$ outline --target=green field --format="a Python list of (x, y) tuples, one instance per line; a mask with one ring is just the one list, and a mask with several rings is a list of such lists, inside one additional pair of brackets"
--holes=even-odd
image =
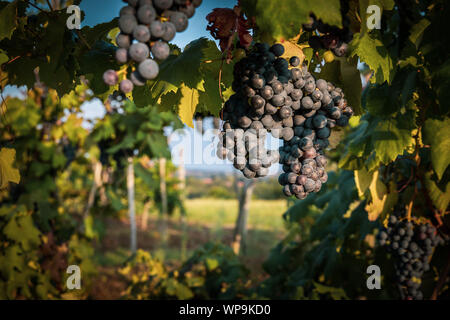
[[(199, 199), (189, 199), (185, 201), (185, 205), (187, 213), (187, 220), (191, 223), (207, 225), (214, 228), (233, 227), (238, 214), (238, 203), (236, 200), (220, 199), (207, 199), (201, 198)], [(287, 210), (287, 201), (283, 200), (251, 200), (248, 224), (248, 229), (263, 230), (269, 230), (275, 232), (282, 232), (284, 228), (284, 223), (281, 215)]]
[[(169, 237), (167, 246), (162, 245), (159, 233), (160, 221), (156, 213), (150, 216), (149, 223), (147, 230), (138, 229), (138, 247), (149, 251), (163, 260), (179, 263), (197, 248), (210, 241), (218, 241), (230, 245), (234, 227), (238, 212), (238, 200), (200, 198), (202, 199), (189, 199), (185, 201), (187, 227), (184, 232), (181, 226), (179, 216), (175, 215), (168, 220), (168, 231)], [(251, 200), (248, 222), (247, 252), (242, 258), (249, 267), (258, 266), (266, 259), (270, 251), (285, 235), (284, 222), (281, 215), (287, 210), (287, 200)], [(104, 239), (102, 239), (97, 257), (101, 265), (114, 265), (122, 263), (128, 255), (129, 237), (129, 224), (123, 221), (110, 220), (105, 223), (106, 230)], [(137, 219), (139, 227), (139, 215)]]

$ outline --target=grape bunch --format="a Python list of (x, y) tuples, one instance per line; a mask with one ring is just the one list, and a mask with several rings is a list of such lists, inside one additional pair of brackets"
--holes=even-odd
[[(233, 89), (236, 93), (224, 104), (223, 113), (224, 124), (217, 151), (219, 158), (231, 160), (236, 168), (242, 171), (245, 177), (250, 178), (267, 176), (269, 166), (277, 162), (282, 163), (284, 173), (280, 175), (279, 181), (286, 196), (295, 196), (299, 199), (304, 199), (310, 192), (318, 192), (327, 179), (325, 168), (327, 162), (323, 153), (329, 144), (328, 139), (334, 126), (346, 126), (354, 111), (348, 106), (341, 89), (322, 79), (316, 80), (308, 71), (306, 66), (300, 66), (300, 59), (294, 56), (287, 60), (281, 57), (285, 51), (283, 45), (277, 44), (270, 46), (264, 43), (257, 43), (248, 55), (235, 64), (234, 73)], [(283, 139), (284, 144), (278, 151), (266, 150), (263, 145), (267, 130), (276, 138)]]
[(309, 44), (312, 48), (317, 50), (322, 49), (331, 50), (337, 57), (341, 57), (347, 54), (348, 48), (348, 43), (352, 41), (353, 37), (353, 34), (345, 22), (343, 28), (339, 28), (322, 22), (322, 20), (318, 19), (312, 14), (311, 14), (309, 23), (303, 25), (304, 30), (314, 33), (309, 39)]
[[(168, 58), (170, 52), (170, 48), (168, 42), (174, 38), (176, 33), (186, 30), (188, 23), (188, 19), (194, 15), (196, 8), (203, 2), (200, 0), (123, 0), (128, 4), (120, 10), (119, 25), (120, 32), (116, 38), (116, 43), (118, 47), (115, 53), (116, 61), (120, 64), (125, 64), (129, 62), (135, 63), (136, 67), (128, 79), (123, 79), (119, 84), (119, 88), (122, 93), (129, 93), (134, 90), (134, 86), (143, 86), (147, 80), (155, 79), (159, 73), (159, 67), (158, 63)], [(102, 77), (106, 85), (112, 86), (116, 85), (119, 80), (118, 74), (113, 70), (107, 70)]]
[(433, 253), (433, 249), (437, 246), (443, 244), (444, 240), (437, 232), (436, 228), (429, 223), (421, 224), (403, 219), (404, 214), (394, 215), (389, 216), (388, 226), (381, 229), (377, 236), (378, 243), (382, 246), (385, 246), (392, 255), (394, 260), (395, 274), (397, 282), (399, 285), (402, 299), (411, 300), (419, 300), (423, 299), (423, 294), (420, 289), (422, 276), (426, 271), (430, 270), (429, 262)]

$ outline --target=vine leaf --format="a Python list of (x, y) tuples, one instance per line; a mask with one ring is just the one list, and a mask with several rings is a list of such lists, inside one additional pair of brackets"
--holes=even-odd
[(340, 27), (342, 26), (342, 18), (340, 10), (340, 0), (284, 0), (281, 6), (279, 1), (267, 0), (241, 0), (241, 6), (248, 17), (255, 17), (258, 24), (258, 30), (263, 35), (269, 35), (275, 39), (289, 39), (297, 35), (303, 23), (307, 23), (311, 12), (315, 14), (318, 19), (322, 19), (323, 22)]
[(449, 205), (450, 201), (450, 183), (446, 183), (445, 185), (440, 188), (433, 177), (432, 173), (428, 173), (425, 177), (425, 186), (429, 193), (429, 195), (433, 203), (439, 211), (444, 212), (446, 211)]
[(194, 128), (193, 120), (193, 116), (199, 102), (199, 94), (198, 90), (193, 89), (183, 85), (180, 88), (182, 97), (181, 98), (178, 105), (178, 114), (182, 122), (188, 125), (189, 127)]
[(20, 174), (18, 169), (13, 168), (12, 164), (13, 165), (15, 158), (16, 151), (14, 149), (6, 148), (2, 148), (0, 151), (0, 189), (3, 189), (7, 187), (9, 182), (12, 182), (18, 184), (20, 180)]
[(430, 21), (426, 19), (422, 19), (415, 25), (411, 28), (411, 32), (409, 38), (409, 39), (416, 47), (416, 49), (418, 49), (424, 33), (426, 29), (431, 23)]
[(12, 34), (17, 27), (16, 14), (18, 1), (14, 1), (9, 3), (4, 6), (4, 2), (1, 3), (2, 8), (0, 12), (0, 40), (6, 38), (10, 39)]
[(242, 13), (239, 6), (235, 6), (233, 9), (227, 8), (216, 8), (205, 17), (208, 21), (208, 25), (206, 29), (210, 32), (214, 39), (219, 40), (219, 46), (222, 52), (226, 54), (226, 59), (231, 59), (231, 52), (234, 47), (233, 40), (237, 32), (237, 35), (241, 46), (248, 49), (253, 40), (252, 36), (250, 34), (249, 30), (252, 26), (252, 23), (246, 19)]
[(374, 73), (375, 77), (372, 77), (372, 80), (378, 82), (376, 83), (390, 82), (392, 76), (391, 71), (393, 68), (393, 62), (385, 46), (379, 37), (379, 32), (373, 32), (369, 33), (361, 33), (355, 34), (353, 39), (350, 44), (351, 51), (353, 56), (357, 55), (361, 60), (367, 64)]
[(444, 120), (430, 119), (427, 120), (423, 128), (424, 132), (424, 141), (431, 146), (431, 158), (434, 169), (437, 175), (439, 180), (441, 180), (443, 176), (445, 171), (450, 163), (450, 118), (445, 118)]
[(363, 168), (359, 170), (355, 170), (354, 174), (355, 178), (355, 182), (358, 192), (359, 196), (362, 197), (367, 189), (371, 185), (372, 179), (372, 174), (368, 172), (369, 171), (364, 168)]
[(394, 192), (389, 192), (388, 188), (379, 178), (379, 172), (377, 169), (373, 174), (371, 182), (369, 186), (369, 190), (371, 195), (371, 203), (366, 205), (365, 209), (368, 213), (368, 217), (369, 221), (375, 221), (379, 216), (387, 213), (394, 205), (397, 202), (398, 194)]
[(281, 41), (281, 44), (284, 46), (285, 50), (284, 54), (280, 57), (289, 60), (292, 56), (296, 56), (299, 57), (300, 61), (300, 65), (302, 65), (306, 57), (305, 56), (301, 47), (297, 44), (290, 40), (288, 41)]
[(406, 150), (414, 145), (414, 140), (412, 137), (412, 131), (417, 128), (415, 122), (416, 114), (416, 110), (409, 110), (403, 114), (398, 114), (394, 117), (387, 119), (367, 114), (361, 118), (361, 121), (357, 128), (348, 136), (348, 141), (345, 142), (346, 148), (344, 153), (339, 161), (339, 166), (346, 169), (353, 170), (361, 169), (364, 164), (369, 171), (374, 170), (380, 163), (387, 164), (394, 160)]
[(23, 250), (28, 251), (39, 246), (40, 242), (40, 233), (38, 229), (34, 226), (32, 217), (29, 215), (22, 215), (15, 215), (6, 225), (3, 230), (4, 235), (9, 239), (21, 244)]

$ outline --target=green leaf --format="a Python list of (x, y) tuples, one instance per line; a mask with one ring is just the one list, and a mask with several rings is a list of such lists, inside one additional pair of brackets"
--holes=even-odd
[(15, 160), (16, 151), (14, 149), (6, 148), (2, 148), (0, 151), (0, 189), (3, 189), (7, 187), (9, 182), (12, 182), (18, 184), (20, 180), (20, 174), (18, 169), (12, 168)]
[(426, 144), (430, 145), (431, 157), (433, 168), (437, 175), (439, 180), (441, 179), (445, 171), (450, 163), (450, 119), (448, 117), (442, 120), (432, 119), (428, 119), (425, 123), (423, 129), (424, 136), (423, 139)]
[(346, 294), (344, 290), (341, 288), (336, 288), (323, 285), (316, 282), (313, 282), (315, 288), (319, 294), (330, 294), (331, 298), (334, 300), (347, 300), (349, 299)]
[(90, 87), (94, 92), (96, 94), (104, 94), (112, 90), (103, 82), (103, 74), (105, 70), (112, 69), (116, 70), (118, 66), (117, 65), (114, 58), (116, 47), (111, 44), (104, 41), (100, 41), (95, 43), (92, 49), (82, 56), (81, 57), (79, 62), (80, 64), (81, 74), (86, 75), (89, 80)]
[(167, 82), (176, 87), (180, 87), (182, 83), (191, 88), (197, 88), (202, 81), (202, 77), (199, 71), (203, 58), (203, 49), (209, 46), (211, 41), (205, 38), (201, 38), (189, 43), (181, 54), (177, 55), (172, 55), (160, 65), (160, 71), (158, 80)]
[(374, 78), (377, 83), (390, 82), (392, 76), (391, 71), (393, 68), (393, 63), (388, 51), (387, 51), (386, 47), (380, 39), (380, 35), (379, 32), (372, 32), (370, 33), (361, 33), (355, 34), (350, 46), (352, 52), (351, 56), (357, 55), (361, 61), (366, 63), (375, 74)]
[(443, 187), (440, 188), (436, 182), (433, 178), (431, 173), (428, 173), (425, 178), (425, 186), (433, 203), (436, 207), (436, 208), (442, 212), (445, 212), (448, 208), (450, 201), (450, 183), (445, 182)]
[(7, 238), (21, 244), (23, 250), (28, 251), (32, 249), (36, 249), (40, 243), (40, 232), (34, 225), (32, 217), (29, 215), (19, 214), (21, 215), (15, 215), (8, 223), (3, 230), (3, 232)]
[(362, 168), (359, 170), (355, 170), (354, 174), (356, 187), (357, 187), (359, 196), (362, 197), (365, 193), (365, 192), (370, 185), (371, 183), (373, 174), (367, 171), (366, 168)]
[(10, 39), (14, 31), (17, 27), (17, 17), (16, 15), (17, 11), (17, 7), (18, 1), (16, 0), (9, 3), (4, 6), (5, 2), (1, 1), (2, 8), (0, 11), (0, 40), (6, 38)]
[(361, 169), (364, 164), (369, 171), (374, 170), (380, 163), (387, 164), (394, 160), (406, 150), (414, 145), (413, 131), (416, 127), (415, 121), (416, 115), (416, 110), (408, 110), (404, 113), (399, 113), (395, 116), (387, 119), (373, 116), (367, 114), (362, 118), (360, 123), (356, 129), (348, 137), (348, 141), (344, 153), (339, 161), (339, 166), (351, 170), (356, 170)]
[(425, 30), (431, 23), (430, 21), (425, 18), (421, 20), (411, 28), (409, 39), (416, 47), (418, 50), (424, 32)]
[(445, 115), (449, 115), (448, 101), (450, 101), (450, 61), (446, 61), (444, 64), (440, 65), (438, 69), (432, 74), (432, 84), (436, 92), (439, 103), (439, 110), (441, 114)]
[(284, 0), (281, 4), (279, 1), (267, 0), (244, 0), (240, 2), (245, 12), (249, 16), (255, 16), (258, 27), (258, 31), (262, 34), (269, 35), (274, 39), (279, 40), (282, 38), (289, 39), (298, 34), (303, 23), (308, 23), (310, 12), (312, 12), (325, 23), (342, 27), (342, 19), (340, 9), (340, 1), (336, 0), (304, 0), (300, 1), (294, 0)]
[(8, 61), (9, 59), (8, 55), (4, 51), (0, 49), (0, 66), (4, 63)]
[(362, 114), (361, 105), (362, 84), (361, 79), (360, 72), (357, 68), (358, 60), (355, 56), (352, 60), (352, 58), (347, 59), (339, 58), (340, 62), (340, 71), (342, 87), (343, 91), (348, 102), (349, 106), (351, 106), (356, 116)]

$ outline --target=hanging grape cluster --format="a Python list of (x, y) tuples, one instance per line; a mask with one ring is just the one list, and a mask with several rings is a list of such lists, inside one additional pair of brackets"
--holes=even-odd
[[(196, 8), (203, 2), (201, 0), (125, 0), (123, 1), (129, 4), (120, 10), (119, 25), (120, 33), (116, 36), (116, 41), (118, 48), (115, 53), (116, 60), (119, 64), (123, 64), (133, 61), (136, 66), (135, 70), (131, 73), (129, 79), (123, 79), (119, 84), (119, 90), (125, 94), (131, 92), (135, 86), (143, 86), (147, 80), (155, 79), (159, 73), (159, 68), (158, 63), (166, 59), (170, 53), (170, 48), (168, 44), (175, 36), (176, 32), (181, 32), (187, 29), (188, 23), (188, 19), (194, 15)], [(104, 81), (107, 85), (112, 86), (116, 85), (120, 78), (115, 70), (107, 70), (103, 76)]]
[[(327, 180), (325, 168), (327, 161), (323, 154), (324, 150), (329, 144), (328, 139), (334, 126), (346, 126), (354, 111), (348, 106), (341, 89), (322, 79), (316, 80), (308, 71), (306, 66), (300, 67), (300, 58), (291, 56), (289, 62), (281, 57), (286, 49), (280, 44), (270, 46), (264, 43), (257, 43), (248, 56), (235, 63), (233, 89), (236, 93), (224, 104), (223, 115), (224, 124), (217, 151), (218, 158), (231, 160), (235, 168), (242, 171), (246, 178), (265, 177), (268, 173), (268, 167), (279, 161), (283, 166), (283, 172), (278, 179), (286, 196), (294, 195), (299, 199), (304, 199), (310, 192), (318, 192)], [(273, 136), (284, 140), (284, 145), (277, 151), (265, 149), (265, 138), (268, 130)]]
[(419, 300), (423, 299), (423, 294), (420, 288), (423, 274), (430, 269), (429, 263), (435, 247), (444, 243), (444, 239), (438, 234), (436, 228), (432, 225), (428, 223), (422, 224), (405, 219), (404, 211), (400, 211), (395, 213), (389, 217), (388, 226), (381, 229), (377, 236), (379, 244), (386, 247), (388, 251), (393, 255), (396, 279), (399, 286), (402, 299), (411, 300)]

